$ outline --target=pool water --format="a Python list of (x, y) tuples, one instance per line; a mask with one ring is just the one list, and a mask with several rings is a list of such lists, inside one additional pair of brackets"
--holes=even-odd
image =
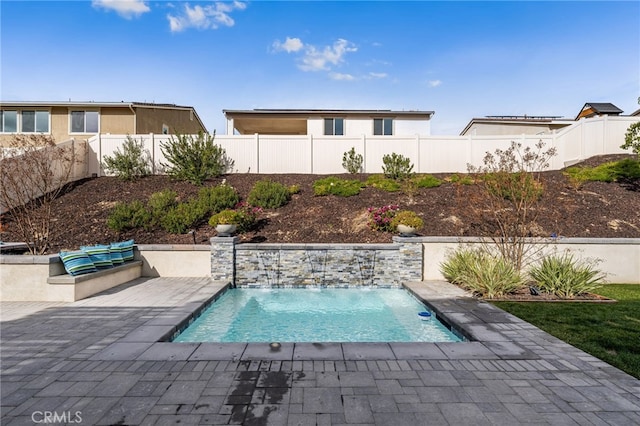
[(172, 341), (179, 342), (452, 342), (462, 340), (438, 321), (434, 313), (429, 321), (422, 319), (418, 314), (429, 310), (404, 289), (356, 289), (315, 288), (311, 289), (229, 289)]

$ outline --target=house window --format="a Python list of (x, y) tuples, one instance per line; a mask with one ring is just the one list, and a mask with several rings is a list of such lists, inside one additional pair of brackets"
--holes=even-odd
[(344, 135), (344, 118), (324, 118), (324, 135)]
[(374, 119), (374, 135), (393, 135), (393, 118), (381, 118), (379, 119)]
[(99, 113), (96, 111), (71, 111), (70, 115), (71, 119), (71, 133), (99, 133)]
[(27, 110), (17, 111), (4, 110), (0, 112), (0, 132), (5, 133), (49, 133), (49, 111), (43, 111)]
[(165, 124), (163, 124), (162, 127), (162, 134), (167, 135), (169, 134), (169, 126)]
[(21, 113), (21, 131), (24, 133), (49, 133), (49, 111), (27, 111), (23, 110)]
[(7, 133), (13, 133), (17, 132), (17, 111), (8, 111), (4, 110), (0, 112), (0, 132)]

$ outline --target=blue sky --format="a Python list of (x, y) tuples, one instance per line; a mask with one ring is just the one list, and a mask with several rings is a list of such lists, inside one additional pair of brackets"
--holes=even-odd
[(143, 101), (194, 106), (210, 131), (225, 134), (223, 109), (291, 108), (433, 110), (432, 134), (458, 134), (472, 117), (491, 115), (553, 115), (573, 118), (586, 102), (612, 102), (628, 114), (640, 107), (640, 2), (588, 1), (489, 2), (375, 1), (252, 1), (248, 2), (108, 0), (80, 1), (0, 1), (0, 99), (7, 101)]

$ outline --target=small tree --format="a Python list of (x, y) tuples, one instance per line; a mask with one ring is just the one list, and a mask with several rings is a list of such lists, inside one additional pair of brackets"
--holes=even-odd
[(12, 136), (8, 148), (0, 150), (0, 165), (2, 172), (0, 183), (0, 199), (2, 209), (10, 219), (21, 239), (28, 243), (31, 254), (45, 254), (49, 247), (49, 242), (56, 230), (54, 226), (52, 210), (53, 202), (64, 190), (65, 184), (71, 180), (75, 162), (74, 145), (57, 145), (51, 136), (37, 134)]
[(494, 227), (483, 227), (480, 232), (491, 239), (503, 257), (520, 270), (536, 250), (533, 245), (527, 245), (526, 239), (534, 235), (533, 229), (540, 211), (538, 205), (544, 190), (541, 171), (549, 166), (549, 160), (556, 155), (556, 149), (552, 147), (543, 152), (544, 142), (539, 141), (533, 150), (531, 147), (522, 148), (522, 144), (513, 142), (507, 150), (496, 150), (494, 154), (487, 152), (483, 160), (484, 165), (479, 167), (468, 165), (469, 172), (477, 174), (477, 180), (484, 190), (480, 192), (479, 199), (468, 204), (492, 223)]
[(395, 152), (391, 154), (387, 154), (383, 156), (383, 167), (382, 167), (385, 177), (396, 180), (402, 180), (411, 176), (414, 166), (409, 158)]
[(634, 123), (629, 126), (625, 135), (625, 143), (619, 147), (625, 149), (631, 149), (633, 153), (637, 155), (640, 161), (640, 120), (639, 122)]
[(227, 156), (223, 147), (214, 144), (215, 134), (211, 135), (199, 132), (197, 136), (176, 134), (166, 143), (160, 145), (161, 150), (169, 164), (161, 163), (169, 175), (176, 179), (190, 182), (199, 186), (206, 180), (228, 172), (234, 166), (234, 161)]
[(150, 165), (151, 161), (148, 152), (144, 150), (144, 144), (141, 138), (139, 141), (128, 135), (122, 147), (122, 151), (117, 147), (113, 156), (105, 156), (103, 160), (104, 167), (108, 172), (112, 172), (121, 179), (126, 181), (149, 175), (151, 171)]
[(342, 162), (342, 167), (346, 169), (351, 174), (361, 173), (363, 169), (363, 158), (362, 154), (356, 153), (354, 146), (348, 152), (344, 152)]

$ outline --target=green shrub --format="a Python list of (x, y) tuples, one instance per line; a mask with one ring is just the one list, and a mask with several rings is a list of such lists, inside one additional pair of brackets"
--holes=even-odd
[(200, 132), (195, 138), (191, 135), (175, 135), (166, 143), (160, 145), (161, 150), (169, 164), (161, 163), (167, 170), (167, 174), (175, 179), (187, 181), (200, 186), (207, 179), (221, 175), (232, 169), (234, 161), (227, 156), (225, 150), (220, 146), (214, 144), (215, 133), (211, 135)]
[(412, 179), (415, 183), (418, 188), (431, 188), (440, 186), (443, 182), (441, 180), (431, 175), (427, 174), (428, 175), (419, 175)]
[[(500, 297), (513, 292), (525, 284), (519, 272), (510, 261), (499, 255), (494, 256), (486, 251), (479, 249), (466, 254), (463, 249), (462, 254), (454, 253), (453, 257), (449, 257), (441, 266), (442, 273), (449, 280), (483, 297), (491, 299)], [(450, 264), (449, 259), (453, 259)]]
[(391, 155), (387, 154), (383, 156), (383, 174), (388, 178), (396, 180), (404, 179), (410, 176), (414, 166), (409, 158), (393, 152)]
[(163, 229), (168, 232), (176, 234), (183, 234), (196, 225), (205, 218), (207, 213), (197, 201), (198, 200), (192, 200), (189, 202), (180, 203), (165, 213), (160, 222)]
[(542, 183), (534, 174), (523, 171), (517, 172), (508, 172), (498, 171), (500, 172), (487, 173), (482, 176), (486, 186), (487, 191), (492, 195), (517, 203), (523, 202), (530, 203), (534, 202), (540, 199), (543, 194), (544, 190)]
[(619, 161), (603, 163), (595, 167), (585, 167), (577, 166), (568, 168), (563, 172), (568, 178), (570, 182), (574, 187), (578, 188), (588, 181), (592, 181), (605, 182), (609, 183), (621, 180), (631, 180), (640, 178), (640, 160), (628, 158)]
[(300, 191), (300, 186), (296, 184), (292, 185), (290, 185), (288, 189), (291, 195), (298, 194)]
[(584, 261), (576, 260), (572, 254), (566, 253), (562, 255), (554, 255), (543, 258), (541, 262), (537, 265), (532, 266), (529, 272), (530, 277), (534, 280), (542, 291), (550, 293), (562, 298), (572, 298), (583, 293), (591, 292), (604, 283), (605, 275), (593, 266)]
[(366, 185), (382, 190), (389, 192), (396, 192), (400, 190), (402, 186), (398, 181), (391, 179), (385, 177), (384, 175), (377, 174), (375, 175), (371, 175), (367, 178)]
[(165, 214), (172, 209), (178, 204), (177, 199), (177, 192), (168, 189), (158, 192), (152, 194), (149, 198), (147, 205), (149, 211), (152, 219), (152, 225), (157, 226), (161, 224), (161, 221)]
[(466, 174), (464, 175), (454, 174), (445, 179), (451, 183), (462, 185), (470, 185), (474, 184), (474, 179), (470, 176)]
[(249, 230), (254, 226), (261, 211), (260, 207), (254, 207), (247, 204), (240, 204), (237, 210), (226, 209), (210, 217), (208, 224), (213, 227), (214, 227), (220, 224), (233, 224), (237, 225), (237, 232), (241, 233)]
[(198, 193), (198, 197), (197, 199), (202, 209), (208, 214), (216, 213), (226, 209), (233, 208), (239, 201), (239, 196), (235, 189), (228, 185), (222, 184), (217, 186), (201, 188)]
[(208, 222), (210, 226), (214, 227), (221, 224), (232, 224), (239, 225), (242, 221), (242, 213), (235, 210), (229, 209), (225, 209), (211, 216)]
[(354, 147), (350, 148), (352, 149), (343, 154), (342, 165), (348, 172), (352, 174), (361, 173), (363, 169), (362, 164), (363, 166), (363, 157), (361, 154), (357, 154)]
[(625, 134), (625, 143), (619, 147), (625, 149), (631, 149), (633, 153), (637, 155), (640, 161), (640, 121), (630, 125), (627, 130)]
[(415, 212), (408, 210), (401, 210), (397, 211), (391, 221), (391, 228), (395, 229), (401, 224), (410, 227), (417, 229), (415, 230), (422, 228), (424, 224), (423, 220)]
[(285, 205), (290, 201), (291, 193), (287, 187), (280, 183), (267, 180), (261, 180), (256, 182), (249, 193), (247, 200), (250, 205), (266, 208), (274, 209)]
[(118, 202), (110, 213), (107, 219), (107, 226), (111, 229), (117, 232), (121, 232), (128, 229), (132, 229), (140, 227), (149, 227), (151, 223), (151, 216), (142, 202), (136, 200), (129, 203)]
[(134, 180), (140, 177), (146, 176), (151, 173), (149, 154), (144, 149), (144, 144), (141, 138), (139, 142), (127, 134), (126, 140), (122, 147), (122, 152), (118, 146), (114, 153), (113, 157), (107, 155), (103, 159), (103, 166), (107, 171), (112, 173), (123, 180)]
[(333, 195), (347, 197), (358, 195), (364, 185), (360, 180), (353, 180), (341, 179), (335, 176), (331, 176), (323, 179), (316, 180), (313, 184), (314, 195), (318, 196)]

